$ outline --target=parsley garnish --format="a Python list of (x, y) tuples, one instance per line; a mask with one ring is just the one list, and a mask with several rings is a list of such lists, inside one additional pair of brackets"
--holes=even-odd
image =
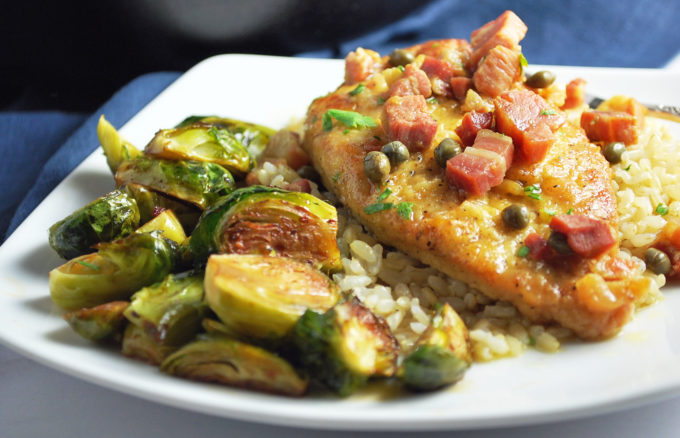
[(553, 109), (545, 109), (547, 110), (542, 110), (540, 113), (540, 115), (555, 115), (558, 113)]
[(383, 97), (379, 97), (377, 101), (378, 104), (380, 105), (384, 104), (385, 100)]
[(443, 308), (444, 307), (442, 303), (437, 301), (437, 302), (434, 303), (433, 307), (436, 313), (437, 312), (441, 312)]
[(436, 104), (438, 103), (437, 99), (433, 96), (427, 99), (426, 98), (426, 102), (432, 104)]
[(376, 203), (366, 206), (363, 211), (367, 214), (372, 214), (388, 210), (394, 207), (392, 203)]
[(526, 257), (530, 252), (530, 250), (528, 246), (524, 245), (517, 250), (517, 256), (520, 257)]
[(566, 213), (567, 215), (571, 215), (573, 212), (573, 208), (569, 208)]
[(348, 128), (357, 128), (376, 127), (377, 125), (374, 119), (356, 112), (336, 109), (331, 109), (326, 112), (323, 117), (323, 131), (330, 131), (332, 128), (332, 118), (343, 124)]
[(404, 219), (408, 220), (412, 220), (413, 216), (413, 212), (412, 209), (414, 204), (410, 202), (402, 202), (397, 205), (397, 213)]
[(522, 67), (523, 68), (528, 66), (528, 62), (524, 55), (521, 52), (520, 54), (520, 60), (519, 58), (520, 67)]
[(624, 168), (625, 171), (629, 171), (632, 165), (633, 164), (629, 164), (626, 168)]
[(529, 337), (529, 344), (530, 346), (534, 346), (536, 344), (536, 340), (532, 337)]
[(545, 208), (544, 213), (550, 216), (553, 216), (557, 214), (557, 212), (552, 210), (548, 210), (546, 209)]
[(379, 136), (376, 135), (372, 137), (378, 141), (381, 141), (381, 138)]
[(345, 135), (349, 133), (349, 129), (345, 129), (343, 132), (344, 136)]
[(360, 93), (364, 90), (365, 87), (363, 83), (360, 83), (356, 88), (349, 92), (349, 95), (354, 96)]
[(100, 267), (97, 266), (87, 262), (80, 260), (76, 260), (76, 262), (88, 268), (95, 270), (100, 270)]
[(669, 210), (667, 206), (661, 203), (659, 203), (654, 211), (658, 214), (663, 216), (664, 215), (668, 214)]
[(391, 189), (387, 188), (381, 193), (380, 193), (378, 197), (377, 196), (377, 201), (380, 202), (384, 200), (392, 193)]
[(339, 172), (338, 170), (333, 176), (332, 178), (334, 183), (338, 183), (337, 182), (341, 174), (340, 170)]
[(397, 68), (402, 72), (404, 72), (405, 71), (405, 67), (403, 65), (399, 65)]
[(541, 194), (540, 196), (541, 188), (535, 185), (531, 185), (526, 187), (525, 186), (524, 190), (530, 198), (537, 200), (541, 200)]

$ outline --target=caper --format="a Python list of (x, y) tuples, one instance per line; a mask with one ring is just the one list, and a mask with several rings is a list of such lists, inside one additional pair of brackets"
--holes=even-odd
[(622, 154), (626, 151), (626, 147), (624, 143), (620, 142), (611, 142), (606, 144), (602, 152), (607, 161), (612, 164), (616, 164), (621, 162), (622, 158)]
[(408, 159), (410, 155), (408, 149), (402, 142), (398, 141), (393, 141), (386, 144), (381, 148), (381, 152), (385, 154), (388, 158), (392, 166), (395, 167)]
[(651, 270), (656, 274), (666, 274), (670, 272), (671, 268), (671, 262), (668, 256), (664, 252), (659, 250), (655, 248), (649, 248), (645, 253), (645, 261), (647, 268)]
[(434, 155), (435, 159), (440, 166), (445, 168), (448, 160), (453, 157), (461, 153), (462, 153), (462, 148), (460, 143), (455, 140), (451, 138), (446, 138), (440, 142), (438, 146), (434, 149)]
[(308, 165), (304, 165), (297, 170), (298, 175), (303, 178), (307, 179), (314, 182), (320, 182), (320, 175), (313, 166)]
[(525, 206), (517, 204), (512, 204), (504, 209), (503, 210), (501, 215), (503, 221), (508, 227), (516, 229), (522, 229), (528, 226), (530, 218), (529, 210)]
[(370, 151), (365, 157), (363, 161), (364, 172), (369, 179), (375, 183), (383, 183), (389, 174), (391, 169), (389, 158), (384, 153), (377, 151)]
[(551, 85), (555, 80), (555, 76), (551, 71), (542, 70), (544, 71), (539, 71), (533, 74), (528, 78), (526, 79), (525, 84), (533, 88), (545, 88)]
[(389, 56), (389, 62), (393, 67), (406, 65), (412, 63), (415, 59), (414, 55), (407, 51), (402, 49), (395, 49)]
[(558, 254), (563, 255), (568, 255), (572, 254), (572, 250), (568, 243), (566, 235), (560, 232), (555, 231), (551, 231), (548, 241), (549, 246), (555, 250)]

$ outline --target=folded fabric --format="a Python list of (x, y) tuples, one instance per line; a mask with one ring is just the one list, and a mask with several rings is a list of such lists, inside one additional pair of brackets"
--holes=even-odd
[[(84, 115), (75, 115), (71, 116), (48, 113), (5, 113), (0, 120), (0, 132), (6, 133), (8, 130), (15, 133), (3, 149), (3, 155), (11, 156), (13, 161), (3, 165), (0, 181), (1, 187), (12, 187), (20, 181), (30, 190), (14, 191), (10, 199), (3, 201), (1, 214), (4, 219), (20, 196), (25, 195), (11, 217), (5, 236), (9, 236), (24, 219), (49, 193), (64, 178), (99, 145), (96, 133), (96, 126), (100, 114), (106, 114), (107, 119), (116, 127), (124, 124), (158, 94), (180, 76), (180, 72), (160, 72), (140, 76), (125, 86), (100, 108), (89, 117), (62, 143), (64, 136), (84, 119)], [(49, 136), (50, 131), (43, 124), (58, 123), (62, 126), (56, 132), (51, 132), (56, 139), (45, 143), (40, 135)], [(33, 131), (29, 138), (17, 138)], [(26, 147), (28, 141), (34, 142)]]

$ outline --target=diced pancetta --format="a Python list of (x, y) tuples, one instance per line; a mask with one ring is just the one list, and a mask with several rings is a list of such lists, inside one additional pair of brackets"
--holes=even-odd
[(382, 70), (383, 66), (380, 55), (377, 52), (359, 47), (354, 51), (350, 52), (345, 59), (345, 84), (354, 84), (365, 80), (370, 76)]
[(525, 239), (524, 243), (529, 249), (529, 253), (528, 255), (531, 259), (539, 261), (547, 261), (551, 259), (555, 254), (553, 250), (549, 247), (548, 240), (536, 233), (531, 233)]
[(455, 156), (447, 161), (446, 174), (447, 183), (462, 190), (472, 195), (479, 196), (489, 191), (491, 187), (499, 185), (503, 180), (507, 167), (505, 160), (502, 156), (494, 152), (472, 147), (467, 147), (464, 152)]
[(430, 56), (425, 56), (421, 68), (426, 73), (432, 84), (432, 90), (435, 94), (445, 96), (452, 96), (452, 92), (450, 82), (456, 73), (454, 68), (450, 62)]
[(422, 150), (432, 142), (437, 130), (437, 124), (428, 111), (428, 107), (424, 96), (420, 95), (413, 95), (409, 96), (395, 96), (388, 99), (384, 104), (383, 121), (383, 125), (390, 141), (398, 140), (405, 144), (411, 152)]
[(480, 63), (473, 76), (474, 87), (482, 94), (494, 97), (512, 88), (513, 84), (521, 79), (521, 69), (520, 60), (521, 54), (518, 49), (510, 49), (500, 45), (491, 49)]
[(625, 112), (615, 111), (586, 111), (582, 113), (580, 121), (581, 126), (585, 131), (588, 138), (591, 142), (622, 142), (627, 145), (635, 144), (638, 141), (639, 131), (638, 121), (636, 117)]
[(450, 80), (450, 85), (452, 94), (457, 100), (462, 101), (466, 98), (466, 94), (471, 88), (473, 83), (471, 78), (465, 77), (452, 77)]
[(476, 30), (472, 32), (470, 39), (473, 51), (470, 60), (470, 65), (473, 70), (477, 68), (477, 63), (493, 48), (499, 45), (510, 49), (514, 49), (518, 48), (518, 44), (524, 37), (527, 31), (527, 27), (523, 21), (515, 14), (511, 11), (505, 11), (499, 17)]
[(464, 115), (459, 126), (454, 130), (459, 137), (464, 146), (471, 146), (474, 142), (478, 132), (483, 129), (491, 129), (493, 122), (493, 112), (486, 112), (470, 111)]
[(565, 234), (567, 238), (567, 242), (571, 249), (577, 254), (587, 258), (597, 257), (605, 253), (616, 245), (616, 239), (610, 227), (606, 222), (583, 215), (574, 214), (570, 215), (565, 214), (553, 216), (550, 223), (550, 228), (555, 231)]
[(424, 55), (448, 62), (452, 68), (455, 76), (466, 76), (468, 71), (467, 67), (472, 50), (468, 41), (461, 39), (444, 39), (430, 41), (413, 47), (409, 49), (414, 51), (416, 55)]
[(567, 84), (566, 89), (566, 98), (564, 104), (560, 107), (563, 109), (571, 109), (579, 107), (583, 105), (585, 101), (585, 91), (586, 81), (581, 78), (577, 78), (572, 80)]
[(297, 192), (311, 193), (312, 189), (310, 180), (303, 178), (301, 178), (285, 185), (284, 189), (287, 190)]
[(394, 96), (423, 95), (425, 98), (431, 96), (432, 92), (430, 81), (424, 71), (412, 64), (408, 64), (405, 68), (403, 76), (395, 81), (390, 88), (389, 95)]
[(475, 148), (481, 149), (494, 152), (503, 157), (506, 163), (506, 172), (513, 160), (514, 148), (511, 137), (486, 129), (482, 129), (477, 134), (473, 146)]

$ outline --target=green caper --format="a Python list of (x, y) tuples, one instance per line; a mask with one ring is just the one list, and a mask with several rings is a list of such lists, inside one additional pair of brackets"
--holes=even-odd
[(622, 158), (622, 154), (626, 151), (626, 147), (624, 143), (620, 142), (611, 142), (606, 144), (602, 152), (607, 161), (612, 164), (616, 164), (621, 162)]
[(407, 51), (402, 49), (395, 49), (389, 56), (389, 61), (390, 65), (395, 66), (401, 66), (409, 64), (413, 62), (415, 58), (414, 55)]
[(648, 268), (656, 274), (666, 274), (670, 272), (671, 268), (671, 262), (668, 256), (664, 252), (659, 250), (655, 248), (649, 248), (645, 253), (645, 262)]
[(510, 228), (518, 229), (522, 229), (528, 226), (530, 218), (529, 210), (525, 206), (517, 204), (512, 204), (503, 210), (501, 214), (503, 222)]
[(378, 184), (384, 182), (389, 175), (391, 168), (389, 158), (384, 153), (377, 151), (371, 151), (364, 157), (363, 164), (364, 172), (371, 181)]
[(526, 79), (525, 84), (533, 88), (545, 88), (551, 85), (555, 80), (555, 76), (552, 72), (544, 70), (545, 71), (539, 71), (533, 74)]
[(445, 168), (448, 160), (453, 157), (461, 153), (462, 153), (462, 147), (460, 143), (455, 140), (451, 138), (446, 138), (440, 142), (438, 146), (434, 149), (434, 155), (435, 159), (440, 166)]
[(548, 241), (549, 246), (555, 250), (558, 254), (563, 255), (568, 255), (572, 254), (572, 250), (568, 243), (566, 235), (562, 233), (555, 231), (551, 231)]
[(320, 175), (313, 166), (308, 165), (304, 165), (297, 170), (298, 175), (301, 177), (317, 183), (320, 181)]
[(386, 144), (381, 148), (381, 152), (385, 154), (388, 158), (392, 166), (395, 167), (408, 159), (410, 155), (408, 149), (402, 142), (398, 141), (393, 141)]

